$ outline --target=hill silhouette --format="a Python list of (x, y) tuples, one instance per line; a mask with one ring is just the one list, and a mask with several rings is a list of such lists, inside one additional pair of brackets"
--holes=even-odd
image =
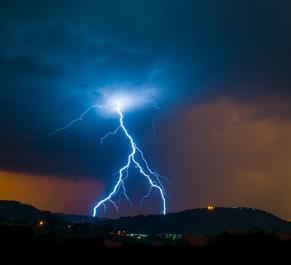
[(92, 221), (92, 217), (70, 214), (56, 213), (52, 213), (48, 211), (41, 210), (31, 205), (22, 203), (18, 201), (6, 200), (0, 200), (0, 222), (5, 223), (12, 223), (16, 224), (27, 223), (34, 223), (42, 219), (48, 219), (46, 218), (54, 219), (55, 222), (64, 223), (62, 222), (77, 223), (82, 223)]
[(160, 234), (170, 233), (183, 234), (213, 234), (220, 233), (226, 230), (236, 232), (250, 230), (257, 230), (270, 231), (274, 230), (287, 231), (291, 231), (291, 224), (271, 214), (261, 210), (248, 208), (225, 208), (219, 207), (210, 212), (207, 208), (201, 209), (197, 209), (187, 210), (175, 213), (170, 213), (164, 216), (162, 215), (153, 215), (129, 217), (123, 217), (116, 220), (108, 220), (107, 222), (111, 224), (114, 230), (124, 230), (131, 233)]
[(114, 231), (123, 230), (129, 233), (160, 234), (172, 233), (179, 234), (217, 234), (226, 230), (231, 231), (261, 230), (264, 231), (291, 231), (291, 224), (271, 214), (261, 210), (249, 208), (226, 208), (220, 207), (210, 211), (206, 208), (202, 208), (182, 211), (165, 215), (142, 215), (131, 217), (123, 217), (116, 219), (101, 219), (78, 215), (53, 213), (40, 210), (30, 205), (15, 201), (6, 201), (0, 200), (0, 222), (17, 224), (26, 223), (34, 223), (40, 219), (53, 219), (55, 223), (92, 223), (109, 226)]
[(20, 222), (34, 222), (43, 217), (44, 216), (44, 212), (30, 205), (15, 201), (9, 201), (1, 200), (0, 203), (0, 221), (5, 222), (11, 222), (15, 223)]

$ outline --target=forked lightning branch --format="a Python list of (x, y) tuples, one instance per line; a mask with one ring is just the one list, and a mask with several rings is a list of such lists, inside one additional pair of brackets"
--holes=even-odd
[(122, 193), (131, 205), (131, 201), (129, 197), (126, 192), (125, 181), (129, 175), (129, 170), (132, 165), (136, 167), (141, 175), (143, 175), (149, 186), (148, 193), (144, 196), (142, 201), (150, 196), (151, 192), (153, 189), (157, 190), (160, 195), (161, 201), (161, 213), (166, 215), (166, 200), (165, 195), (164, 188), (160, 180), (160, 175), (156, 172), (151, 169), (142, 151), (136, 144), (133, 138), (128, 131), (124, 124), (124, 116), (123, 111), (127, 106), (129, 101), (122, 98), (116, 98), (105, 105), (100, 106), (98, 105), (93, 105), (90, 107), (77, 118), (73, 120), (63, 127), (58, 128), (53, 132), (49, 134), (50, 136), (54, 135), (59, 132), (67, 129), (75, 123), (82, 120), (91, 110), (98, 108), (103, 108), (101, 109), (109, 108), (115, 112), (119, 117), (119, 125), (113, 132), (108, 132), (105, 136), (101, 138), (101, 144), (109, 136), (117, 134), (118, 131), (121, 131), (128, 140), (128, 142), (131, 148), (131, 152), (127, 156), (126, 163), (119, 169), (118, 178), (114, 186), (109, 194), (104, 198), (97, 202), (93, 210), (93, 215), (94, 217), (98, 215), (98, 210), (102, 205), (106, 210), (106, 204), (109, 203), (113, 205), (118, 213), (119, 211), (118, 205), (115, 203), (114, 199), (116, 195)]

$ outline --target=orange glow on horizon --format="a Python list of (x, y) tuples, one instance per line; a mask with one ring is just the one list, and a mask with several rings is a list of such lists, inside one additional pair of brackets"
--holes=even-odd
[(20, 201), (24, 203), (30, 204), (40, 209), (55, 212), (71, 213), (89, 215), (91, 214), (91, 210), (97, 198), (103, 190), (103, 184), (98, 181), (90, 179), (84, 179), (74, 180), (53, 176), (30, 175), (28, 174), (7, 172), (5, 171), (0, 171), (0, 200), (13, 200)]

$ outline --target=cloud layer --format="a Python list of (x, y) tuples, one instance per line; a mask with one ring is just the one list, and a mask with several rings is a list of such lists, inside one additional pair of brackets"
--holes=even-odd
[[(290, 53), (291, 39), (291, 4), (289, 0), (235, 1), (192, 1), (188, 0), (176, 1), (157, 0), (135, 1), (131, 0), (119, 1), (57, 1), (14, 0), (0, 2), (0, 115), (1, 121), (0, 144), (0, 170), (48, 176), (53, 175), (72, 179), (87, 178), (98, 179), (110, 186), (112, 175), (123, 160), (128, 148), (122, 137), (115, 138), (102, 147), (98, 146), (99, 138), (117, 125), (113, 118), (104, 119), (98, 112), (92, 112), (79, 124), (53, 138), (46, 136), (49, 132), (75, 118), (100, 98), (100, 90), (126, 87), (139, 93), (141, 87), (154, 89), (162, 111), (157, 112), (149, 107), (126, 117), (128, 126), (140, 145), (144, 147), (156, 166), (171, 176), (177, 175), (181, 186), (187, 189), (193, 169), (197, 171), (192, 181), (210, 186), (212, 178), (217, 178), (216, 186), (221, 190), (220, 185), (246, 185), (243, 179), (261, 181), (264, 194), (281, 194), (274, 184), (271, 189), (262, 179), (270, 179), (270, 183), (276, 182), (276, 178), (283, 178), (287, 181), (288, 156), (287, 145), (280, 143), (278, 134), (288, 142), (288, 135), (290, 115), (291, 57)], [(175, 159), (170, 152), (163, 153), (163, 160), (172, 170), (167, 169), (155, 154), (163, 150), (176, 148), (182, 151), (184, 147), (190, 157), (179, 162), (180, 168), (173, 167)], [(180, 199), (174, 207), (181, 208), (202, 202), (203, 198), (217, 193), (213, 190), (208, 194), (205, 187), (203, 195)], [(164, 139), (171, 138), (163, 147), (151, 132), (153, 118), (158, 129), (160, 120), (168, 122), (158, 134)], [(201, 136), (198, 143), (196, 137), (177, 138), (185, 128), (195, 136)], [(248, 204), (234, 192), (232, 201)], [(276, 153), (283, 165), (279, 167), (276, 158), (265, 156)], [(204, 162), (218, 170), (206, 172)], [(286, 209), (278, 211), (274, 205), (274, 211), (286, 215)], [(194, 168), (188, 168), (188, 158), (193, 162)], [(231, 161), (232, 170), (226, 166), (224, 161)], [(264, 160), (266, 169), (257, 171), (258, 163), (262, 169)], [(224, 118), (233, 115), (233, 122)], [(223, 102), (217, 103), (220, 98), (225, 98)], [(174, 115), (175, 121), (168, 119)]]

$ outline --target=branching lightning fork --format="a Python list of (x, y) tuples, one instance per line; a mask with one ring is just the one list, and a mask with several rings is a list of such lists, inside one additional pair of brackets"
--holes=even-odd
[[(128, 171), (131, 165), (132, 164), (136, 166), (141, 174), (146, 178), (148, 182), (150, 187), (148, 193), (143, 197), (142, 202), (149, 197), (152, 190), (155, 189), (159, 192), (162, 202), (162, 214), (166, 214), (166, 201), (165, 197), (164, 188), (160, 180), (160, 175), (156, 172), (150, 169), (149, 165), (142, 151), (135, 143), (132, 136), (129, 133), (124, 124), (122, 111), (120, 106), (118, 103), (114, 105), (115, 110), (119, 116), (119, 125), (113, 132), (108, 132), (105, 136), (101, 138), (101, 145), (105, 139), (111, 135), (115, 135), (120, 129), (128, 139), (131, 147), (131, 152), (127, 158), (127, 163), (119, 169), (118, 174), (118, 179), (115, 185), (112, 190), (108, 195), (108, 196), (101, 200), (97, 203), (93, 210), (93, 214), (94, 218), (97, 214), (97, 211), (101, 205), (106, 209), (106, 202), (112, 203), (118, 212), (119, 210), (117, 204), (113, 201), (113, 197), (118, 194), (119, 190), (122, 189), (122, 193), (131, 205), (131, 201), (126, 193), (125, 183), (124, 182), (128, 175)], [(62, 130), (65, 130), (78, 121), (81, 121), (86, 114), (93, 109), (98, 108), (103, 106), (93, 105), (89, 108), (76, 119), (72, 121), (65, 126), (60, 128), (49, 134), (49, 135), (53, 135), (57, 133)]]
[[(151, 190), (153, 188), (157, 189), (161, 195), (163, 207), (162, 208), (162, 213), (165, 214), (166, 212), (166, 204), (163, 186), (161, 184), (158, 174), (150, 169), (148, 164), (144, 157), (143, 152), (136, 145), (132, 137), (128, 132), (124, 124), (123, 119), (123, 115), (121, 111), (119, 106), (117, 106), (116, 109), (119, 116), (119, 121), (120, 125), (114, 132), (110, 132), (101, 139), (102, 141), (108, 137), (109, 135), (114, 134), (120, 129), (122, 130), (130, 142), (131, 146), (131, 152), (128, 157), (127, 162), (119, 171), (119, 176), (118, 180), (113, 189), (109, 195), (97, 203), (95, 207), (94, 206), (93, 216), (96, 216), (97, 209), (107, 201), (112, 202), (112, 198), (117, 192), (121, 185), (128, 200), (124, 186), (124, 178), (125, 180), (124, 174), (125, 170), (127, 172), (129, 168), (132, 162), (136, 165), (140, 172), (148, 181), (150, 185), (150, 189), (148, 194), (144, 197), (148, 197)], [(138, 152), (143, 163), (144, 163), (145, 167), (142, 166), (140, 162), (138, 162)], [(154, 181), (151, 177), (155, 177)], [(126, 172), (126, 178), (127, 174)]]

